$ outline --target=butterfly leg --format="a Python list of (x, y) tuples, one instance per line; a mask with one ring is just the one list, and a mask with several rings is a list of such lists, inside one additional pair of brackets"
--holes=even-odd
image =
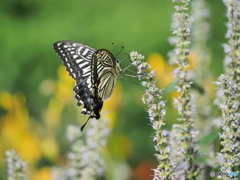
[(89, 117), (86, 121), (81, 127), (81, 133), (88, 122), (91, 117), (90, 115)]

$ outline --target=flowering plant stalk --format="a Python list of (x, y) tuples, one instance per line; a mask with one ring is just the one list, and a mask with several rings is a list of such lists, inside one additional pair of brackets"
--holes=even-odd
[(222, 112), (222, 132), (218, 135), (220, 135), (220, 141), (222, 148), (218, 156), (221, 166), (221, 172), (239, 172), (240, 158), (240, 126), (239, 128), (240, 120), (240, 111), (239, 113), (240, 105), (240, 67), (240, 25), (239, 21), (240, 17), (240, 2), (236, 0), (223, 0), (227, 8), (227, 16), (228, 20), (227, 25), (228, 33), (227, 31), (226, 37), (229, 43), (224, 45), (225, 55), (225, 74), (221, 75), (216, 83), (218, 89), (216, 102), (219, 106)]
[(135, 52), (131, 52), (130, 55), (131, 60), (135, 66), (137, 66), (138, 70), (139, 78), (142, 82), (141, 83), (146, 89), (142, 98), (143, 102), (147, 105), (149, 118), (152, 126), (155, 131), (154, 133), (153, 140), (156, 144), (154, 149), (158, 152), (155, 155), (158, 161), (158, 167), (154, 171), (154, 180), (167, 179), (172, 179), (174, 176), (174, 166), (171, 159), (170, 154), (171, 147), (169, 143), (169, 132), (161, 127), (165, 125), (164, 120), (166, 113), (165, 108), (164, 110), (165, 105), (165, 101), (162, 100), (162, 90), (159, 90), (156, 84), (155, 74), (155, 70), (148, 73), (150, 66), (147, 62), (144, 62), (144, 56)]
[(68, 156), (69, 156), (70, 161), (68, 169), (65, 171), (66, 167), (60, 168), (61, 169), (56, 168), (53, 173), (54, 179), (61, 180), (69, 179), (74, 180), (94, 180), (97, 178), (104, 178), (105, 163), (102, 156), (103, 152), (103, 148), (106, 144), (108, 135), (110, 130), (107, 126), (107, 119), (101, 119), (101, 123), (99, 123), (94, 119), (90, 121), (90, 125), (89, 129), (86, 129), (86, 135), (83, 139), (83, 133), (80, 133), (80, 127), (72, 125), (68, 126), (67, 132), (67, 136), (71, 144), (71, 151)]
[(239, 22), (240, 16), (240, 2), (237, 0), (223, 0), (224, 4), (225, 4), (227, 9), (227, 13), (226, 15), (228, 19), (227, 25), (227, 29), (226, 38), (228, 39), (228, 43), (224, 45), (224, 49), (226, 54), (225, 59), (225, 65), (226, 71), (229, 75), (231, 79), (236, 82), (239, 87), (240, 85), (240, 20)]
[[(197, 91), (193, 91), (194, 97), (193, 101), (196, 110), (193, 117), (195, 121), (194, 120), (195, 128), (201, 132), (197, 138), (196, 136), (196, 141), (201, 141), (207, 138), (205, 136), (212, 136), (212, 129), (219, 129), (220, 125), (220, 118), (214, 116), (214, 110), (213, 101), (214, 97), (210, 90), (214, 88), (214, 85), (212, 84), (213, 78), (213, 73), (209, 69), (211, 62), (211, 51), (208, 45), (209, 40), (210, 36), (210, 26), (209, 21), (211, 13), (205, 0), (195, 0), (192, 4), (191, 15), (190, 19), (191, 25), (191, 50), (192, 56), (196, 62), (195, 63), (197, 68), (193, 68), (194, 81), (201, 89)], [(209, 143), (201, 143), (201, 145), (197, 144), (196, 145), (199, 151), (203, 155), (204, 161), (201, 162), (202, 166), (209, 165), (207, 166), (212, 167), (216, 166), (216, 158), (214, 150), (216, 149), (215, 145), (218, 141), (217, 136)], [(206, 173), (208, 170), (206, 167), (204, 170)]]
[(9, 150), (5, 152), (6, 156), (7, 156), (6, 160), (8, 169), (8, 180), (25, 180), (27, 179), (26, 174), (26, 164), (19, 156), (14, 150)]
[(240, 140), (239, 142), (240, 136), (240, 126), (239, 128), (240, 120), (240, 112), (239, 114), (240, 103), (236, 98), (236, 92), (238, 87), (237, 86), (234, 81), (230, 80), (230, 77), (226, 75), (221, 75), (219, 78), (218, 82), (215, 82), (216, 86), (217, 84), (218, 90), (217, 95), (221, 97), (222, 102), (219, 103), (220, 108), (222, 112), (223, 121), (222, 126), (222, 132), (218, 135), (220, 135), (220, 142), (222, 146), (221, 153), (218, 154), (218, 159), (220, 160), (221, 166), (221, 171), (224, 172), (230, 173), (231, 172), (236, 172), (237, 168), (240, 164)]
[(194, 81), (199, 84), (203, 86), (207, 79), (208, 81), (212, 76), (209, 67), (211, 60), (210, 51), (208, 46), (208, 42), (210, 35), (210, 23), (209, 25), (210, 12), (205, 1), (206, 0), (194, 0), (193, 5), (192, 3), (191, 17), (189, 18), (191, 23), (191, 49), (195, 55), (195, 59), (197, 66), (198, 67), (194, 69)]
[(172, 23), (174, 38), (173, 36), (172, 41), (175, 46), (174, 53), (172, 53), (171, 59), (177, 66), (174, 72), (175, 76), (179, 83), (176, 88), (178, 93), (180, 94), (178, 98), (174, 99), (174, 103), (180, 117), (179, 116), (178, 121), (182, 123), (173, 125), (172, 136), (173, 144), (175, 144), (174, 160), (177, 165), (177, 170), (178, 174), (177, 177), (181, 177), (185, 179), (196, 179), (200, 171), (197, 165), (193, 164), (198, 154), (194, 146), (194, 138), (198, 135), (198, 131), (193, 131), (194, 123), (192, 116), (193, 116), (193, 106), (191, 102), (193, 95), (190, 89), (192, 85), (192, 81), (189, 78), (189, 74), (187, 70), (189, 64), (188, 60), (188, 56), (190, 52), (189, 47), (190, 41), (188, 40), (190, 36), (190, 28), (188, 22), (188, 13), (187, 13), (190, 0), (174, 0), (177, 4), (175, 7), (175, 12), (173, 16), (173, 25)]

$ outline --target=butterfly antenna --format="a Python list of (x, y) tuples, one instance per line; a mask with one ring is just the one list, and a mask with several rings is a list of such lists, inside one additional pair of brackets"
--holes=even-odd
[(89, 120), (92, 116), (89, 116), (89, 117), (86, 121), (81, 127), (81, 133), (88, 122)]
[(127, 57), (121, 60), (120, 63), (127, 59), (129, 59), (131, 57), (127, 54), (129, 53), (124, 53), (123, 57), (125, 55), (127, 55)]
[(112, 43), (113, 47), (113, 52), (115, 55), (116, 50), (115, 49), (115, 43)]
[(124, 53), (128, 56), (129, 61), (131, 59), (129, 54), (128, 53)]
[(125, 46), (121, 46), (121, 50), (117, 53), (115, 57), (116, 57), (123, 51), (124, 47)]

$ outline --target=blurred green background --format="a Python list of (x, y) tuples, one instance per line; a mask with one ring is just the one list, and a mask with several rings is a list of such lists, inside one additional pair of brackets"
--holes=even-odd
[[(61, 61), (52, 49), (52, 43), (61, 40), (71, 40), (83, 43), (96, 49), (105, 48), (117, 54), (124, 45), (124, 53), (128, 53), (134, 50), (144, 55), (146, 59), (155, 52), (161, 54), (166, 64), (168, 60), (168, 53), (173, 47), (167, 42), (172, 33), (171, 28), (172, 15), (174, 11), (172, 0), (144, 0), (140, 1), (134, 0), (111, 1), (81, 0), (62, 1), (50, 0), (46, 1), (34, 0), (2, 0), (0, 7), (0, 91), (1, 95), (0, 118), (0, 128), (1, 140), (0, 152), (1, 166), (0, 179), (6, 179), (6, 170), (4, 166), (4, 151), (14, 147), (27, 162), (28, 160), (31, 171), (30, 176), (36, 179), (49, 179), (49, 167), (62, 164), (69, 149), (69, 144), (66, 138), (66, 127), (70, 124), (82, 124), (87, 117), (79, 115), (81, 111), (75, 104), (72, 89), (74, 84), (67, 74), (61, 77), (61, 73), (65, 73), (61, 68)], [(109, 151), (115, 161), (123, 161), (129, 170), (129, 179), (144, 179), (149, 178), (149, 174), (157, 163), (153, 155), (155, 151), (151, 136), (153, 132), (141, 99), (144, 88), (120, 79), (114, 97), (109, 100), (110, 106), (106, 108), (109, 113), (114, 112), (115, 114), (112, 124), (113, 129), (109, 139)], [(226, 26), (225, 8), (221, 0), (207, 1), (211, 16), (209, 20), (211, 28), (211, 36), (208, 43), (212, 58), (210, 69), (215, 78), (223, 71), (222, 61), (224, 57), (222, 45), (225, 41)], [(39, 154), (28, 159), (28, 154), (23, 155), (24, 150), (18, 150), (22, 146), (19, 138), (21, 133), (34, 139), (34, 147)], [(176, 120), (176, 113), (168, 103), (167, 128)], [(54, 105), (54, 97), (67, 98)], [(45, 145), (36, 145), (43, 139), (47, 139)], [(52, 124), (48, 117), (54, 117), (57, 121)], [(18, 133), (22, 121), (27, 128), (22, 127), (22, 131)], [(142, 175), (142, 168), (150, 170)], [(54, 115), (58, 108), (60, 116)], [(66, 92), (60, 92), (62, 88), (67, 88)], [(20, 118), (18, 122), (15, 122), (15, 117)], [(112, 43), (116, 43), (115, 52)], [(160, 82), (165, 77), (158, 77)], [(29, 145), (24, 148), (32, 150)], [(172, 97), (167, 96), (170, 102)], [(7, 127), (13, 130), (7, 131)], [(60, 110), (58, 106), (63, 106)], [(53, 152), (49, 154), (48, 150)], [(68, 84), (68, 80), (72, 82)]]

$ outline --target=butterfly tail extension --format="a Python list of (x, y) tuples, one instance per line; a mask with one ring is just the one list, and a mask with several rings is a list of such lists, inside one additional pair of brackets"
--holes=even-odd
[(85, 123), (81, 126), (81, 133), (88, 122), (91, 117), (92, 116), (89, 116)]
[[(93, 107), (93, 115), (90, 115), (86, 121), (81, 127), (81, 133), (88, 122), (90, 120), (88, 119), (92, 119), (94, 118), (98, 120), (100, 117), (100, 113), (103, 105), (103, 101), (101, 99), (97, 99), (97, 100), (98, 101), (94, 102)], [(82, 112), (83, 114), (83, 111)]]

